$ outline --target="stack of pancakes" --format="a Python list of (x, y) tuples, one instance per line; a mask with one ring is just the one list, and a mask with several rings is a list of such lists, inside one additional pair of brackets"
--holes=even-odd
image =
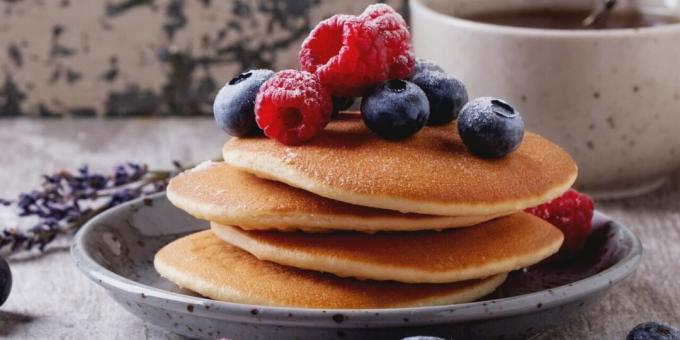
[(386, 308), (458, 303), (475, 300), (494, 291), (505, 279), (508, 272), (532, 265), (556, 253), (563, 241), (563, 234), (549, 223), (521, 211), (559, 196), (573, 184), (578, 171), (572, 159), (560, 147), (537, 135), (528, 132), (517, 151), (501, 159), (484, 159), (471, 154), (462, 143), (454, 125), (427, 127), (409, 139), (397, 142), (379, 139), (367, 129), (357, 114), (345, 113), (330, 123), (320, 135), (304, 145), (289, 147), (264, 137), (234, 138), (225, 144), (223, 150), (224, 162), (203, 164), (176, 177), (169, 184), (167, 195), (174, 205), (199, 218), (211, 221), (211, 228), (176, 240), (159, 251), (155, 258), (156, 269), (163, 276), (181, 286), (211, 298), (233, 302), (280, 306), (331, 308)]

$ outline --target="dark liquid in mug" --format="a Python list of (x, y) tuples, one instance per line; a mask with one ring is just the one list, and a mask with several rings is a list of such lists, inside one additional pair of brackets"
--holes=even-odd
[[(518, 27), (556, 29), (584, 29), (581, 24), (583, 20), (591, 13), (587, 10), (549, 8), (540, 8), (542, 9), (503, 10), (486, 12), (464, 17), (464, 19), (485, 23)], [(631, 12), (613, 12), (608, 15), (607, 18), (591, 29), (606, 29), (635, 28), (648, 27), (680, 23), (680, 18), (672, 16), (657, 15), (630, 11)]]

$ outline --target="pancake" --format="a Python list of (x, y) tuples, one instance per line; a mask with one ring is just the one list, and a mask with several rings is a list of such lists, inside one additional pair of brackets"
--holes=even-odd
[(212, 230), (220, 238), (252, 254), (260, 259), (298, 268), (330, 273), (343, 277), (378, 280), (391, 280), (408, 283), (445, 283), (482, 278), (519, 269), (536, 263), (557, 252), (563, 241), (563, 234), (559, 229), (537, 217), (523, 212), (472, 227), (442, 231), (426, 231), (399, 233), (378, 233), (369, 235), (353, 232), (340, 232), (328, 234), (284, 233), (273, 231), (245, 231), (239, 228), (212, 224)]
[(154, 264), (158, 272), (164, 277), (181, 286), (213, 299), (233, 302), (274, 306), (321, 308), (378, 308), (424, 306), (469, 302), (489, 294), (505, 280), (506, 273), (480, 280), (474, 280), (451, 284), (407, 284), (385, 281), (363, 281), (297, 269), (259, 260), (251, 255), (221, 240), (208, 230), (196, 233), (177, 240), (162, 248), (155, 256)]
[(535, 134), (527, 132), (522, 143), (516, 151), (500, 159), (484, 159), (470, 153), (460, 139), (455, 123), (438, 127), (426, 127), (410, 138), (396, 142), (378, 138), (367, 129), (358, 114), (344, 113), (333, 121), (315, 138), (300, 146), (287, 146), (265, 137), (233, 138), (223, 146), (223, 155), (226, 163), (261, 177), (282, 182), (328, 198), (357, 205), (414, 213), (454, 216), (471, 216), (505, 214), (541, 204), (560, 195), (572, 185), (577, 175), (577, 167), (571, 157), (557, 145)]
[(413, 214), (406, 214), (395, 211), (358, 206), (332, 200), (280, 183), (259, 178), (234, 168), (224, 163), (206, 163), (183, 173), (170, 180), (167, 190), (167, 196), (174, 205), (196, 217), (227, 225), (235, 225), (245, 229), (266, 229), (318, 231), (339, 230), (352, 230), (366, 232), (372, 232), (384, 230), (395, 231), (407, 231), (452, 228), (474, 225), (491, 219), (498, 216), (468, 216), (462, 217)]

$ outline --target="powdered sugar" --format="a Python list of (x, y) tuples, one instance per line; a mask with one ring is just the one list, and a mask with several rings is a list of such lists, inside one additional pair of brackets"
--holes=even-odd
[(298, 155), (289, 148), (286, 148), (286, 154), (283, 159), (284, 163), (288, 164), (292, 164), (294, 160), (297, 156)]

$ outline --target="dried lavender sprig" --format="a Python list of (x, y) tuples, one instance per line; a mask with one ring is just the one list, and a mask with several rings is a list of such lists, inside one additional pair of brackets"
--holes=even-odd
[(43, 181), (39, 189), (20, 194), (15, 200), (0, 199), (0, 205), (8, 206), (13, 205), (17, 207), (21, 218), (33, 218), (37, 220), (36, 224), (24, 231), (17, 228), (8, 228), (0, 231), (0, 251), (8, 247), (12, 253), (36, 248), (43, 252), (46, 246), (61, 236), (72, 234), (90, 219), (100, 213), (110, 208), (133, 199), (165, 190), (169, 179), (189, 167), (183, 167), (179, 162), (174, 161), (172, 170), (149, 170), (146, 164), (128, 163), (116, 166), (112, 174), (105, 175), (92, 173), (87, 166), (80, 167), (76, 173), (63, 171), (43, 176)]

